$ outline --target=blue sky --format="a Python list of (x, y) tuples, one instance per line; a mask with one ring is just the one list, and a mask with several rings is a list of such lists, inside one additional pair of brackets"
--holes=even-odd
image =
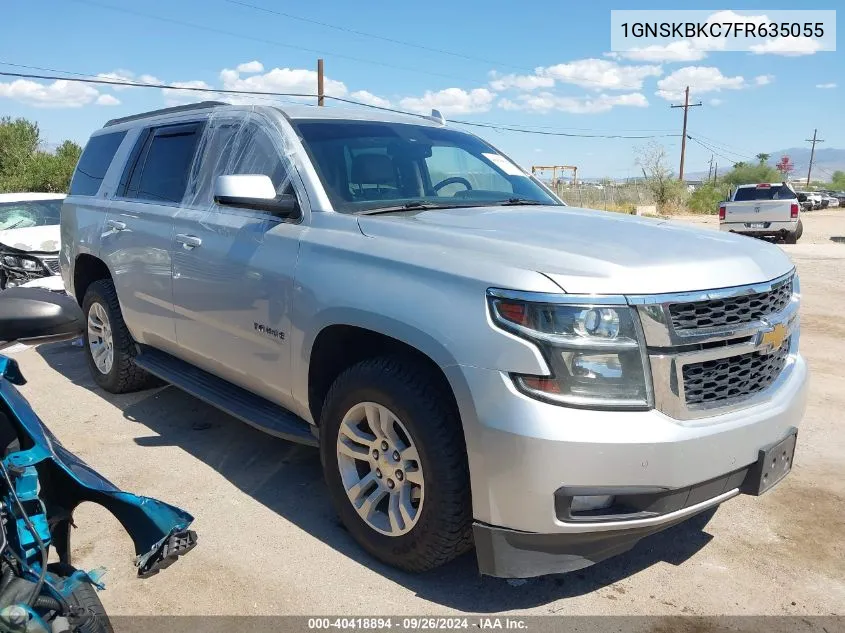
[[(802, 145), (817, 127), (827, 147), (845, 147), (844, 51), (793, 55), (703, 51), (688, 47), (639, 55), (610, 55), (610, 4), (561, 2), (524, 5), (496, 0), (404, 2), (387, 1), (298, 3), (267, 0), (148, 0), (144, 4), (115, 0), (36, 0), (3, 4), (0, 61), (145, 82), (282, 92), (316, 92), (316, 57), (325, 58), (328, 93), (422, 113), (438, 106), (447, 118), (588, 134), (680, 134), (681, 110), (668, 108), (688, 82), (692, 87), (692, 98), (705, 104), (690, 111), (689, 132), (718, 150), (720, 167), (743, 156)], [(0, 116), (23, 116), (37, 120), (50, 143), (69, 138), (82, 142), (108, 119), (199, 98), (179, 91), (69, 84), (0, 77)], [(475, 131), (523, 164), (575, 164), (586, 177), (637, 175), (633, 149), (648, 140), (551, 137), (486, 129)], [(687, 172), (706, 171), (711, 151), (688, 142)], [(776, 9), (795, 9), (794, 2), (745, 3), (734, 10), (757, 14)], [(659, 138), (676, 166), (680, 138)], [(305, 18), (299, 20), (242, 6), (242, 2)], [(305, 21), (313, 20), (378, 36), (382, 40)], [(676, 9), (678, 3), (650, 2), (642, 9)], [(812, 9), (836, 9), (837, 1), (816, 1)], [(687, 2), (684, 8), (719, 9), (707, 3)], [(38, 72), (0, 64), (2, 72)], [(386, 40), (412, 42), (417, 48)]]

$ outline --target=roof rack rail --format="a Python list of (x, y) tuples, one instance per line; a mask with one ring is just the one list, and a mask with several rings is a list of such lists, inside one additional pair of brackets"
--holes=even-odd
[(114, 119), (107, 121), (103, 127), (107, 127), (132, 121), (139, 120), (165, 114), (168, 114), (201, 109), (206, 109), (222, 105), (229, 105), (224, 102), (218, 101), (205, 101), (197, 103), (154, 110), (135, 115)]

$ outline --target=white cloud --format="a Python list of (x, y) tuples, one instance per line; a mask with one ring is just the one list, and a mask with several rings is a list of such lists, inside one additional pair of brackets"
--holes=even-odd
[(774, 79), (774, 75), (760, 75), (755, 77), (755, 84), (758, 86), (762, 86), (770, 84)]
[(811, 38), (779, 37), (780, 38), (770, 39), (764, 43), (750, 46), (750, 50), (756, 54), (772, 54), (784, 56), (796, 56), (811, 55), (822, 49), (822, 45), (818, 40)]
[(166, 105), (170, 106), (174, 106), (206, 100), (216, 99), (216, 95), (212, 93), (190, 90), (181, 90), (178, 88), (198, 88), (209, 89), (212, 87), (205, 82), (200, 80), (190, 80), (192, 81), (172, 82), (168, 84), (172, 87), (162, 89)]
[(366, 104), (381, 107), (390, 107), (392, 103), (388, 100), (373, 94), (365, 90), (360, 90), (351, 93), (349, 97), (353, 100)]
[(91, 103), (99, 96), (99, 92), (89, 85), (61, 80), (57, 80), (50, 84), (44, 84), (29, 80), (20, 79), (7, 83), (0, 83), (0, 97), (4, 97), (37, 107), (54, 108), (80, 107)]
[[(253, 74), (247, 77), (242, 77), (237, 69), (224, 69), (219, 73), (224, 89), (262, 92), (289, 93), (316, 95), (317, 89), (317, 74), (315, 70), (289, 68), (274, 68), (264, 74)], [(324, 77), (324, 94), (332, 96), (344, 97), (349, 93), (345, 83)], [(267, 102), (265, 97), (246, 95), (227, 95), (227, 100), (234, 103)], [(313, 97), (308, 100), (313, 102)]]
[[(126, 70), (119, 69), (114, 71), (96, 74), (98, 78), (104, 79), (115, 82), (129, 83), (156, 84), (163, 84), (164, 82), (155, 76), (148, 74), (143, 74), (136, 76), (133, 72)], [(112, 90), (120, 91), (135, 88), (135, 86), (130, 86), (108, 85)]]
[(709, 105), (714, 106), (712, 107), (717, 107), (723, 104), (725, 102), (721, 99), (717, 98), (713, 98), (708, 101)]
[(518, 75), (514, 74), (500, 75), (494, 71), (490, 73), (491, 80), (490, 83), (491, 88), (496, 91), (501, 91), (514, 88), (519, 90), (528, 91), (540, 88), (550, 88), (554, 86), (555, 82), (554, 78), (548, 76), (530, 75)]
[(120, 105), (121, 101), (112, 95), (108, 94), (100, 94), (97, 98), (95, 102), (97, 105), (106, 106), (113, 106)]
[(237, 71), (243, 73), (258, 73), (263, 72), (264, 68), (263, 64), (257, 60), (253, 60), (253, 61), (242, 63), (235, 67)]
[(508, 110), (525, 110), (540, 113), (544, 113), (555, 110), (575, 114), (589, 114), (609, 111), (616, 106), (641, 107), (648, 107), (648, 102), (645, 96), (640, 93), (617, 94), (613, 95), (602, 94), (594, 97), (578, 97), (562, 96), (547, 92), (532, 94), (523, 94), (514, 99), (503, 99), (499, 101), (499, 107)]
[(664, 63), (688, 61), (697, 61), (706, 57), (706, 50), (696, 45), (699, 41), (690, 39), (674, 41), (664, 45), (651, 45), (627, 51), (620, 51), (612, 56), (616, 58), (622, 58), (635, 61)]
[(669, 101), (683, 99), (686, 86), (690, 87), (691, 94), (698, 95), (709, 92), (717, 92), (724, 90), (746, 88), (747, 84), (742, 76), (728, 77), (723, 75), (718, 68), (701, 66), (688, 66), (677, 70), (657, 82), (657, 95)]
[(619, 90), (636, 90), (641, 89), (644, 79), (651, 76), (661, 76), (662, 68), (658, 65), (621, 65), (613, 61), (591, 58), (573, 62), (558, 64), (553, 66), (536, 68), (535, 73), (542, 77), (552, 78), (556, 81), (572, 84), (592, 89)]
[(424, 114), (429, 114), (432, 109), (437, 109), (443, 114), (467, 114), (475, 112), (484, 112), (489, 110), (494, 99), (494, 93), (485, 88), (479, 88), (468, 91), (458, 88), (448, 88), (437, 92), (426, 91), (422, 97), (406, 97), (400, 100), (400, 106), (407, 110)]
[(833, 89), (837, 88), (837, 84), (833, 82), (829, 82), (829, 83), (816, 84), (815, 88), (822, 89)]

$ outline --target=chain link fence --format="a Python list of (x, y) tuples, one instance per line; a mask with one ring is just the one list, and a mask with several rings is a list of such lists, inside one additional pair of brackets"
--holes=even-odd
[(652, 206), (656, 204), (651, 192), (641, 183), (591, 185), (580, 183), (574, 185), (567, 183), (559, 182), (551, 187), (560, 198), (570, 205), (580, 207), (627, 213), (636, 213), (636, 206)]

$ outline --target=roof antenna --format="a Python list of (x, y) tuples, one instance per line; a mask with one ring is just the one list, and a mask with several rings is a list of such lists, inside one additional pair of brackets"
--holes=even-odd
[(442, 126), (446, 126), (446, 121), (441, 112), (436, 109), (432, 109), (431, 114), (427, 118), (434, 121)]

